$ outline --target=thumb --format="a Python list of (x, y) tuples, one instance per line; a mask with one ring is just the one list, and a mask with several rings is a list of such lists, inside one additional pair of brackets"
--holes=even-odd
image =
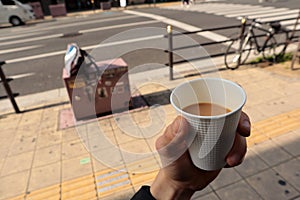
[(168, 160), (173, 160), (173, 161), (180, 157), (187, 149), (188, 147), (187, 143), (188, 133), (189, 126), (187, 121), (182, 116), (178, 116), (165, 130), (163, 135), (158, 138), (156, 142), (156, 148), (158, 152), (160, 155), (162, 161), (165, 162)]
[(175, 120), (165, 129), (164, 134), (157, 139), (156, 144), (156, 149), (159, 150), (163, 148), (170, 148), (173, 146), (180, 144), (184, 139), (184, 137), (188, 131), (188, 124), (186, 120), (181, 116), (177, 116)]

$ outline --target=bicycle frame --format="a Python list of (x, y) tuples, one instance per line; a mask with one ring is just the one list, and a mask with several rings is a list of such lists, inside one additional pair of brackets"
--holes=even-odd
[[(248, 30), (243, 43), (242, 48), (245, 52), (245, 50), (249, 50), (245, 49), (247, 44), (249, 41), (249, 40), (253, 40), (255, 45), (255, 48), (257, 51), (259, 53), (265, 50), (268, 39), (274, 36), (274, 30), (272, 28), (269, 30), (259, 27), (259, 23), (255, 22), (252, 22)], [(257, 39), (257, 34), (255, 34), (254, 29), (256, 29), (262, 31), (266, 33), (266, 37), (267, 37), (264, 41), (263, 45), (260, 45)], [(249, 49), (250, 50), (252, 50), (253, 49)]]

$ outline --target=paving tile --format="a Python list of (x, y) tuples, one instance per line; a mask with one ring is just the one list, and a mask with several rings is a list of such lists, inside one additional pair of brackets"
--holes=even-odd
[(55, 144), (61, 143), (61, 132), (52, 131), (49, 131), (45, 132), (41, 132), (38, 137), (37, 145), (37, 149), (42, 148), (43, 148), (54, 145)]
[(157, 135), (161, 135), (165, 129), (166, 125), (163, 121), (158, 118), (154, 117), (153, 116), (153, 120), (148, 124), (147, 122), (147, 126), (141, 126), (139, 127), (143, 135), (143, 138), (147, 139), (150, 138), (155, 137)]
[(112, 148), (102, 149), (98, 151), (91, 152), (92, 157), (97, 160), (97, 161), (110, 168), (118, 168), (119, 166), (123, 166), (124, 164), (123, 158), (119, 148), (114, 147), (110, 147)]
[(249, 178), (247, 178), (248, 183), (252, 186), (251, 187), (255, 189), (260, 196), (264, 199), (280, 200), (285, 199), (291, 199), (299, 194), (288, 182), (288, 180), (286, 180), (278, 174), (278, 173), (271, 169), (264, 171), (253, 176)]
[(240, 173), (241, 176), (246, 177), (253, 175), (263, 170), (268, 168), (267, 164), (265, 164), (263, 160), (256, 154), (250, 149), (248, 149), (245, 159), (242, 163), (242, 164), (234, 168)]
[(45, 166), (34, 168), (32, 168), (31, 174), (29, 182), (29, 186), (28, 191), (32, 191), (45, 187), (56, 184), (59, 184), (61, 179), (61, 164), (60, 162), (56, 162)]
[(46, 132), (54, 131), (58, 130), (57, 123), (58, 125), (57, 120), (53, 120), (47, 119), (46, 120), (42, 120), (44, 121), (40, 124), (40, 127), (39, 127), (42, 132), (48, 131)]
[(267, 88), (261, 88), (261, 89), (247, 93), (247, 102), (251, 102), (251, 105), (255, 105), (254, 104), (258, 106), (260, 104), (264, 105), (265, 103), (277, 98), (281, 98), (282, 96), (281, 94), (271, 89)]
[(92, 157), (92, 161), (93, 169), (94, 173), (99, 172), (103, 170), (107, 170), (109, 167), (104, 164), (98, 160), (93, 158)]
[(22, 117), (19, 123), (19, 126), (23, 126), (23, 125), (35, 123), (35, 124), (39, 125), (41, 121), (43, 113), (43, 110), (34, 110), (36, 111), (25, 112)]
[(37, 167), (60, 161), (61, 157), (61, 144), (56, 144), (58, 145), (53, 145), (45, 148), (37, 149), (35, 153), (33, 164), (33, 167)]
[(116, 138), (117, 142), (119, 145), (123, 143), (127, 143), (131, 141), (133, 141), (139, 138), (143, 138), (143, 137), (142, 133), (138, 127), (133, 127), (131, 131), (126, 129), (127, 130), (115, 129), (113, 131)]
[[(212, 188), (209, 186), (206, 187), (200, 191), (195, 192), (191, 199), (192, 200), (196, 200), (204, 196), (208, 195), (208, 194), (213, 192)], [(213, 196), (215, 195), (211, 195)], [(212, 198), (214, 197), (210, 197)]]
[(290, 155), (280, 148), (277, 144), (270, 140), (268, 140), (253, 147), (252, 150), (258, 155), (270, 166), (272, 166), (284, 161), (285, 161), (291, 158), (291, 155)]
[(276, 106), (268, 104), (264, 104), (262, 103), (257, 105), (256, 104), (256, 108), (266, 115), (267, 118), (270, 117), (281, 114), (282, 111), (281, 111), (276, 108)]
[(29, 170), (28, 170), (2, 177), (0, 177), (0, 199), (2, 200), (19, 195), (24, 194), (26, 189), (28, 179), (29, 175)]
[(262, 199), (256, 192), (256, 191), (251, 188), (245, 181), (241, 180), (241, 181), (235, 183), (227, 186), (223, 188), (216, 191), (216, 192), (220, 198), (225, 200), (228, 199), (236, 199), (251, 200), (255, 200)]
[(19, 122), (21, 118), (21, 116), (17, 115), (20, 117), (16, 118), (8, 116), (6, 117), (1, 117), (0, 120), (0, 126), (2, 130), (6, 132), (9, 131), (14, 130), (15, 132), (17, 125), (18, 127)]
[[(125, 164), (126, 162), (126, 167), (128, 172), (134, 174), (138, 174), (142, 173), (145, 174), (155, 172), (159, 170), (160, 168), (160, 164), (154, 156), (150, 154), (142, 156), (137, 156), (136, 157), (131, 155), (125, 156), (124, 155)], [(151, 177), (152, 182), (154, 178), (155, 177)]]
[[(93, 173), (92, 171), (91, 162), (89, 161), (90, 157), (90, 155), (88, 154), (82, 154), (84, 155), (67, 160), (63, 160), (62, 163), (62, 181), (64, 181), (80, 177), (86, 175), (92, 174)], [(83, 162), (83, 160), (85, 161), (87, 162)]]
[(218, 196), (213, 192), (211, 192), (203, 196), (198, 197), (196, 196), (197, 197), (192, 197), (192, 200), (219, 200)]
[[(101, 126), (100, 125), (98, 120), (93, 120), (91, 121), (86, 123), (86, 137), (90, 137), (96, 136), (100, 133), (98, 132), (103, 132), (111, 130), (112, 129), (104, 129), (107, 127)], [(85, 137), (84, 135), (79, 133), (82, 137)], [(109, 122), (108, 120), (107, 122)]]
[(121, 151), (125, 151), (130, 153), (137, 154), (151, 153), (150, 149), (147, 144), (145, 140), (143, 139), (135, 139), (135, 140), (125, 143), (118, 144)]
[(290, 160), (274, 168), (279, 174), (281, 176), (285, 179), (283, 180), (287, 180), (289, 184), (293, 185), (299, 192), (300, 190), (300, 159), (296, 159)]
[(133, 185), (134, 190), (137, 191), (144, 185), (148, 185), (150, 186), (155, 178), (158, 172), (157, 170), (154, 171), (142, 173), (133, 173), (129, 172), (130, 182), (131, 180), (131, 185)]
[(220, 188), (238, 181), (242, 179), (242, 177), (232, 168), (224, 168), (219, 175), (210, 185), (214, 190), (216, 190)]
[(243, 109), (243, 111), (247, 113), (247, 114), (250, 118), (251, 123), (259, 122), (260, 121), (266, 118), (266, 115), (258, 109), (257, 108), (255, 105), (251, 106), (250, 105), (249, 107), (247, 102), (246, 105)]
[(1, 137), (0, 144), (0, 159), (3, 159), (8, 155), (9, 151), (9, 150), (14, 139), (14, 136), (12, 135), (10, 136), (6, 137), (8, 136)]
[(113, 129), (111, 125), (111, 116), (110, 118), (100, 119), (98, 122), (100, 129), (104, 131), (112, 131)]
[(30, 152), (23, 153), (16, 155), (7, 157), (4, 164), (1, 172), (1, 176), (4, 176), (15, 173), (30, 169), (32, 163), (34, 152), (32, 151)]
[(77, 132), (75, 128), (70, 128), (63, 130), (61, 134), (62, 134), (62, 142), (67, 142), (73, 140), (79, 139), (79, 134), (78, 136)]
[(300, 154), (300, 150), (299, 146), (300, 140), (300, 130), (299, 133), (293, 131), (286, 134), (282, 135), (281, 135), (277, 137), (272, 138), (272, 140), (288, 152), (294, 156), (299, 156)]
[(26, 137), (20, 136), (22, 137), (16, 136), (10, 148), (9, 154), (8, 155), (10, 156), (22, 153), (24, 152), (33, 151), (35, 148), (37, 140), (37, 136), (36, 135), (34, 136)]
[(129, 188), (131, 189), (128, 189), (124, 191), (122, 189), (122, 192), (115, 192), (114, 194), (106, 196), (102, 195), (99, 195), (100, 199), (103, 200), (127, 200), (132, 198), (135, 193), (136, 192), (132, 189), (134, 188)]
[(149, 123), (151, 122), (150, 113), (149, 114), (149, 109), (147, 109), (149, 108), (133, 112), (130, 113), (130, 117), (131, 117), (134, 123), (140, 123), (145, 122), (146, 125), (147, 121)]
[(82, 141), (79, 139), (80, 140), (75, 140), (63, 143), (62, 144), (62, 158), (63, 160), (70, 159), (76, 157), (78, 157), (80, 155), (86, 154), (88, 153), (87, 150), (84, 145)]
[(4, 159), (0, 159), (0, 173), (2, 170), (2, 168), (5, 162), (5, 159), (3, 158)]
[[(36, 190), (32, 191), (28, 191), (26, 194), (26, 200), (41, 200), (39, 199), (55, 200), (60, 199), (61, 193), (61, 184), (55, 184), (50, 186), (49, 186)], [(24, 200), (23, 198), (22, 200)]]
[[(86, 139), (85, 142), (85, 143), (87, 147), (90, 152), (99, 151), (102, 149), (104, 149), (112, 147), (117, 147), (117, 145), (114, 137), (111, 138), (107, 137), (104, 133), (102, 134), (98, 134), (98, 136), (95, 136), (91, 138)], [(113, 132), (111, 132), (111, 136), (113, 136)]]

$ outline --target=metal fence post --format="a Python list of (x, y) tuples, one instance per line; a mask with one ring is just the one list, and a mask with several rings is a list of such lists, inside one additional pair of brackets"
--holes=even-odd
[(6, 63), (3, 61), (1, 61), (0, 64), (0, 77), (7, 94), (13, 106), (16, 113), (21, 113), (15, 100), (13, 94), (7, 81), (4, 73), (2, 69), (2, 65)]
[(173, 80), (173, 42), (172, 27), (173, 26), (169, 25), (167, 27), (168, 38), (169, 44), (168, 52), (169, 52), (169, 79), (172, 80)]

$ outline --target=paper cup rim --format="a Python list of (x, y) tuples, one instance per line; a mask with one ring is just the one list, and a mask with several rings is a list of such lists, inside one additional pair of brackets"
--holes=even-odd
[[(200, 78), (189, 81), (182, 83), (175, 87), (171, 93), (170, 98), (171, 105), (180, 113), (182, 113), (187, 116), (189, 117), (203, 119), (216, 119), (223, 118), (232, 114), (242, 109), (242, 108), (245, 104), (246, 100), (246, 94), (244, 90), (239, 84), (235, 83), (235, 82), (220, 78), (214, 78), (206, 77), (204, 78)], [(178, 88), (190, 83), (193, 82), (199, 81), (200, 80), (218, 80), (224, 82), (226, 82), (235, 86), (240, 90), (241, 94), (243, 94), (242, 104), (240, 106), (233, 110), (227, 113), (219, 115), (207, 116), (196, 115), (186, 112), (181, 109), (177, 107), (173, 101), (174, 91)]]

